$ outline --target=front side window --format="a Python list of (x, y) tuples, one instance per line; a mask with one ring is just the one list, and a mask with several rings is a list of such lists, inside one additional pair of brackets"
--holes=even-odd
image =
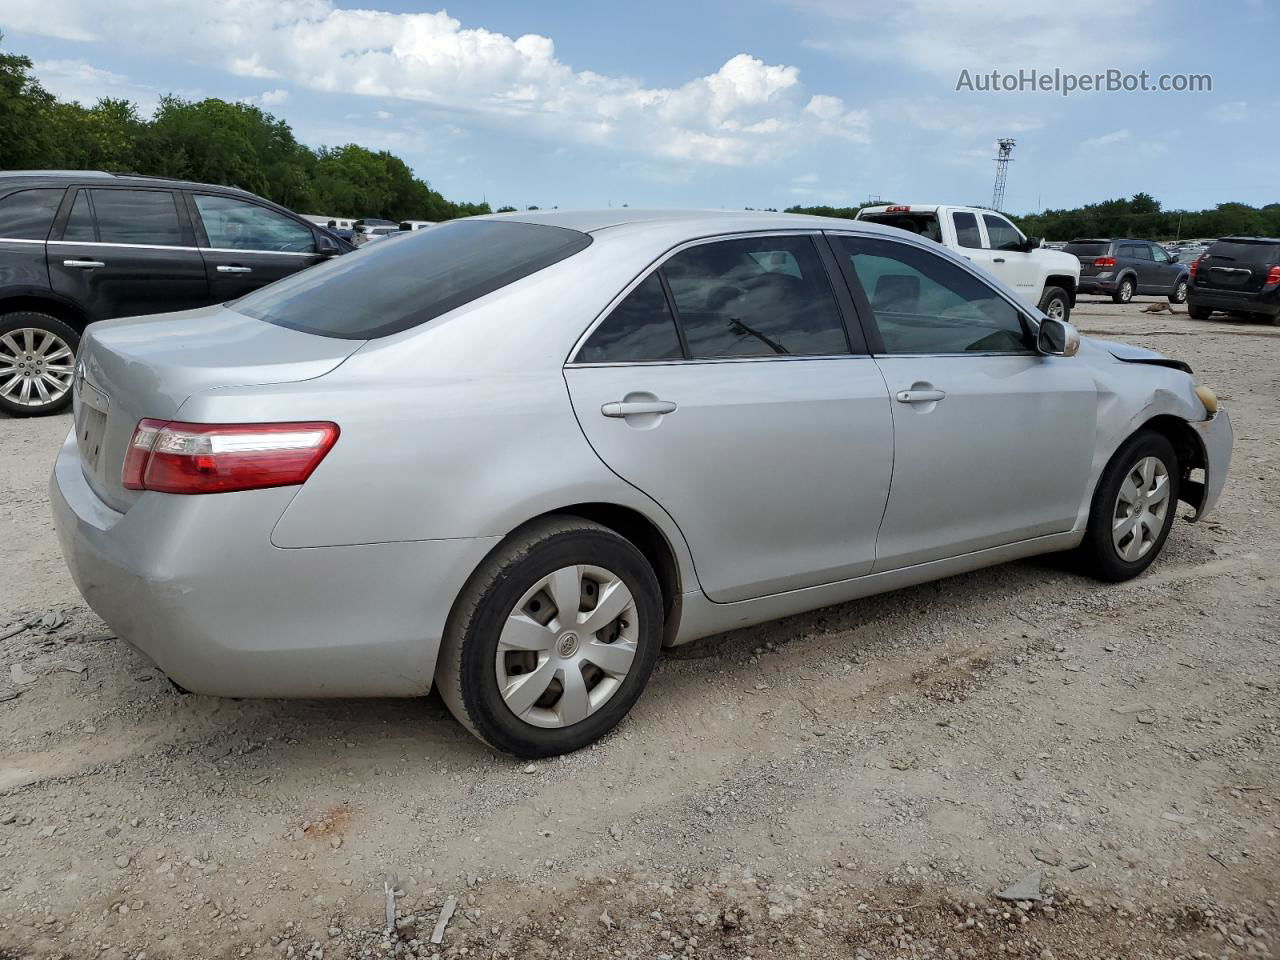
[(916, 247), (873, 238), (843, 236), (835, 238), (866, 295), (886, 354), (1027, 353), (1027, 337), (1019, 311), (978, 277), (938, 255)]
[(1001, 217), (985, 213), (983, 217), (986, 226), (991, 250), (1016, 251), (1022, 249), (1023, 239), (1020, 233), (1008, 221)]
[(774, 236), (726, 240), (696, 245), (673, 256), (661, 267), (669, 285), (691, 359), (792, 355), (819, 356), (849, 353), (848, 339), (826, 273), (812, 238), (805, 236)]
[(174, 196), (170, 191), (113, 189), (92, 189), (92, 205), (96, 218), (100, 242), (174, 246), (183, 245), (184, 240)]
[(315, 252), (314, 234), (309, 228), (278, 212), (230, 197), (196, 194), (194, 199), (212, 248), (277, 252)]
[(656, 272), (651, 274), (635, 288), (628, 295), (592, 333), (576, 357), (578, 363), (616, 363), (679, 359), (683, 355), (676, 329), (659, 276)]
[(972, 249), (980, 249), (984, 246), (976, 217), (973, 213), (965, 212), (954, 212), (952, 216), (953, 224), (957, 237), (957, 242), (959, 246)]
[[(369, 339), (387, 336), (419, 325), (581, 252), (593, 242), (588, 234), (565, 228), (518, 221), (456, 220), (328, 261), (268, 285), (230, 304), (234, 310), (264, 321), (318, 335), (349, 339)], [(532, 318), (512, 318), (512, 322), (533, 322)]]
[(1152, 244), (1150, 250), (1156, 263), (1166, 263), (1170, 262), (1170, 258), (1167, 252), (1160, 246)]
[(0, 200), (0, 239), (15, 239), (46, 240), (64, 192), (63, 188), (36, 188), (12, 193)]

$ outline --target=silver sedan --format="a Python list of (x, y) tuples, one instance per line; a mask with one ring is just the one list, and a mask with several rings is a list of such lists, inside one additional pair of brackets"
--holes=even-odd
[(63, 552), (84, 598), (118, 634), (190, 691), (235, 697), (420, 696), (436, 684), (456, 718), (494, 748), (533, 758), (582, 748), (619, 723), (640, 695), (663, 646), (1031, 555), (1070, 550), (1081, 569), (1113, 582), (1139, 575), (1159, 556), (1181, 500), (1197, 520), (1213, 507), (1227, 475), (1233, 436), (1228, 415), (1185, 365), (1141, 349), (1079, 337), (1068, 324), (1046, 318), (998, 281), (934, 244), (870, 223), (774, 214), (612, 211), (515, 214), (450, 222), (328, 262), (219, 307), (90, 326), (75, 371), (74, 428), (55, 462), (51, 498)]

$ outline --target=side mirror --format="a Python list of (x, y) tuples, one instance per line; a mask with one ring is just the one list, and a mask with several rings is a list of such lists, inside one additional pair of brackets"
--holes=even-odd
[(325, 232), (318, 232), (316, 242), (317, 251), (321, 256), (330, 257), (337, 255), (341, 253), (341, 246), (333, 236)]
[(1080, 335), (1074, 326), (1064, 321), (1046, 317), (1040, 321), (1036, 345), (1038, 353), (1048, 356), (1072, 357), (1078, 352), (1080, 345)]
[(1025, 237), (1024, 252), (1030, 252), (1041, 247), (1043, 243), (1042, 238), (1036, 237)]
[(1176, 263), (1180, 262), (1180, 254), (1173, 252), (1169, 252), (1169, 263)]

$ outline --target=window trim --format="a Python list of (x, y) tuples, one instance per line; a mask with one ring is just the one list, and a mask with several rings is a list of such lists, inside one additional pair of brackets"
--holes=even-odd
[[(220, 193), (212, 190), (181, 190), (181, 194), (191, 223), (196, 247), (204, 252), (219, 253), (246, 253), (316, 257), (322, 256), (316, 225), (299, 217), (291, 212), (243, 197)], [(237, 248), (222, 248), (214, 247), (207, 233), (195, 198), (197, 194), (222, 199), (237, 201), (275, 213), (293, 221), (310, 232), (314, 249), (310, 252), (290, 251), (277, 251)]]
[[(827, 242), (823, 231), (810, 229), (744, 231), (711, 235), (683, 241), (665, 251), (645, 266), (592, 320), (570, 349), (564, 364), (565, 368), (593, 367), (620, 367), (686, 364), (759, 362), (794, 362), (865, 357), (869, 354), (855, 315), (850, 312), (853, 305), (842, 285), (837, 262), (836, 273), (832, 273), (834, 255)], [(669, 260), (687, 249), (711, 243), (732, 240), (800, 235), (809, 238), (822, 265), (841, 323), (849, 349), (846, 353), (814, 355), (779, 355), (740, 357), (695, 358), (690, 356), (685, 332), (668, 282), (662, 269)], [(659, 276), (676, 329), (684, 357), (674, 359), (595, 362), (579, 361), (577, 357), (594, 332), (630, 294), (655, 270)]]
[[(905, 238), (888, 237), (881, 234), (845, 229), (824, 231), (830, 242), (842, 275), (849, 289), (871, 357), (897, 358), (990, 357), (1042, 356), (1033, 346), (1040, 322), (1021, 304), (993, 285), (973, 263), (965, 258), (940, 254), (938, 245), (931, 246)], [(891, 353), (886, 351), (868, 298), (847, 256), (842, 256), (833, 238), (842, 237), (879, 240), (907, 247), (913, 247), (937, 257), (965, 270), (1004, 300), (1013, 308), (1023, 324), (1025, 337), (1028, 345), (1026, 351), (976, 351), (921, 353)]]

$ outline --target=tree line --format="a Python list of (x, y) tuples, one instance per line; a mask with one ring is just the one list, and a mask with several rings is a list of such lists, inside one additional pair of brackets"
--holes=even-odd
[(254, 105), (212, 98), (194, 101), (167, 95), (149, 119), (142, 117), (133, 102), (105, 97), (91, 107), (60, 100), (43, 88), (33, 73), (30, 58), (0, 50), (0, 169), (92, 169), (160, 176), (234, 186), (256, 193), (296, 211), (346, 217), (440, 220), (491, 212), (488, 203), (461, 203), (448, 200), (415, 175), (405, 162), (388, 151), (373, 151), (355, 144), (314, 149), (297, 142), (289, 125)]
[[(1053, 241), (1067, 241), (1077, 238), (1096, 237), (1100, 238), (1125, 237), (1163, 241), (1178, 239), (1215, 238), (1235, 235), (1280, 237), (1280, 203), (1272, 203), (1259, 208), (1236, 202), (1222, 203), (1211, 209), (1196, 211), (1162, 209), (1161, 203), (1149, 194), (1139, 193), (1130, 198), (1110, 200), (1069, 209), (1052, 209), (1020, 216), (1006, 213), (1026, 235)], [(861, 207), (792, 206), (784, 212), (846, 218), (854, 218)]]

